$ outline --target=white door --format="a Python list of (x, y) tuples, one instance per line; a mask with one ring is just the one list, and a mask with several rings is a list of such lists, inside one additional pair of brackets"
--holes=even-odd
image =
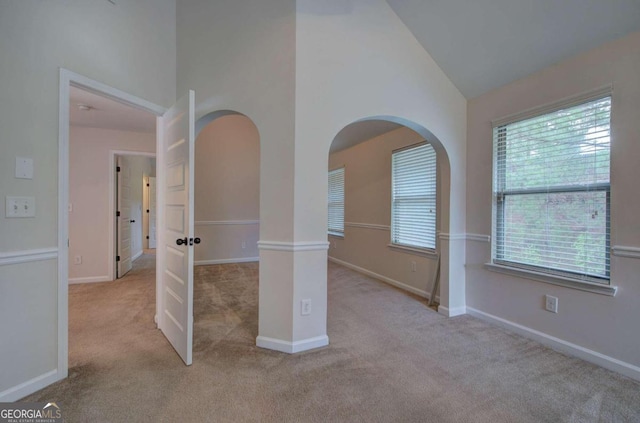
[(117, 198), (117, 210), (116, 214), (117, 218), (117, 278), (122, 278), (125, 274), (131, 270), (132, 266), (131, 254), (132, 246), (131, 214), (131, 171), (128, 159), (124, 156), (118, 156), (117, 161), (117, 187), (118, 191)]
[(149, 177), (149, 232), (149, 249), (155, 249), (157, 245), (156, 222), (157, 217), (156, 206), (156, 177)]
[(193, 193), (194, 175), (194, 91), (189, 91), (188, 95), (182, 98), (158, 120), (158, 210), (159, 214), (158, 231), (157, 294), (158, 325), (185, 363), (190, 366), (192, 359), (193, 317), (193, 211), (194, 199)]

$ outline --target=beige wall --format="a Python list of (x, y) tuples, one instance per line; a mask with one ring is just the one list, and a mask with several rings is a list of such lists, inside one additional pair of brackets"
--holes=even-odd
[[(470, 233), (491, 235), (492, 216), (492, 137), (491, 120), (553, 102), (613, 83), (612, 108), (611, 193), (611, 245), (640, 248), (640, 239), (638, 182), (640, 178), (640, 143), (637, 138), (640, 131), (640, 32), (629, 36), (573, 58), (566, 60), (532, 75), (469, 101), (468, 110), (468, 150), (467, 201), (467, 228)], [(481, 265), (490, 260), (490, 243), (467, 242), (467, 306), (584, 347), (636, 366), (640, 366), (640, 338), (638, 334), (640, 286), (637, 279), (640, 272), (640, 259), (611, 255), (611, 284), (619, 288), (614, 298), (486, 271)], [(546, 293), (559, 298), (559, 311), (556, 315), (543, 310), (543, 297)]]
[[(111, 280), (114, 276), (110, 267), (113, 250), (110, 250), (109, 238), (110, 222), (113, 217), (109, 208), (110, 200), (109, 184), (111, 160), (111, 150), (122, 150), (155, 153), (155, 134), (77, 127), (71, 126), (70, 131), (70, 160), (69, 191), (72, 210), (69, 214), (69, 283), (96, 282)], [(151, 159), (147, 157), (138, 157), (128, 156), (131, 169), (132, 190), (131, 219), (136, 220), (132, 225), (132, 257), (142, 250), (142, 208), (143, 174), (151, 172)], [(74, 264), (74, 258), (78, 255), (82, 256), (82, 264), (78, 265)]]
[[(345, 166), (345, 231), (344, 238), (330, 236), (329, 257), (372, 272), (399, 286), (424, 296), (431, 291), (436, 260), (434, 258), (389, 247), (390, 241), (391, 203), (391, 158), (393, 150), (414, 144), (425, 140), (419, 134), (407, 128), (400, 128), (347, 149), (331, 154), (329, 158), (329, 170)], [(416, 272), (412, 271), (412, 261), (416, 266)], [(449, 212), (439, 209), (438, 214)], [(376, 227), (361, 227), (362, 224)]]
[[(163, 106), (169, 106), (175, 100), (176, 61), (175, 0), (145, 0), (110, 3), (106, 1), (64, 0), (56, 1), (22, 0), (0, 2), (0, 89), (4, 101), (0, 102), (0, 198), (10, 195), (35, 197), (37, 213), (35, 219), (0, 219), (0, 253), (57, 247), (57, 242), (59, 68), (63, 67)], [(0, 290), (3, 303), (0, 309), (0, 337), (13, 339), (11, 349), (0, 348), (0, 399), (15, 398), (16, 392), (26, 392), (18, 386), (32, 381), (37, 382), (55, 380), (59, 347), (55, 336), (57, 324), (57, 271), (54, 258), (44, 263), (29, 262), (13, 265), (11, 271), (0, 271)], [(13, 175), (16, 155), (35, 159), (34, 180), (17, 180)], [(32, 347), (37, 338), (38, 347)]]
[(195, 264), (206, 264), (257, 260), (258, 256), (257, 244), (259, 235), (259, 226), (260, 140), (256, 127), (247, 117), (240, 115), (229, 115), (217, 119), (207, 125), (199, 134), (196, 141), (195, 186), (195, 230), (202, 243), (195, 248)]

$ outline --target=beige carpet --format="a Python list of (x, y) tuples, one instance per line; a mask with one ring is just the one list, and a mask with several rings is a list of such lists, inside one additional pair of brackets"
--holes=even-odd
[(428, 309), (420, 299), (337, 265), (330, 264), (328, 333), (331, 346), (293, 356), (257, 348), (257, 263), (196, 267), (194, 365), (186, 368), (152, 322), (155, 307), (153, 257), (145, 254), (126, 278), (117, 282), (70, 286), (70, 377), (23, 400), (28, 401), (57, 401), (69, 422), (344, 422), (640, 422), (640, 384), (619, 375), (563, 354), (468, 316), (447, 319)]

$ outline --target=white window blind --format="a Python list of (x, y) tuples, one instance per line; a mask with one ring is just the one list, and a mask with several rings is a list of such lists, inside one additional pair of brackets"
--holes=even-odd
[(494, 262), (592, 282), (609, 283), (610, 211), (610, 121), (611, 97), (607, 96), (581, 104), (494, 128), (494, 149), (495, 233)]
[(344, 234), (344, 168), (340, 168), (329, 172), (328, 177), (329, 186), (328, 195), (328, 229), (329, 233), (338, 234)]
[(436, 245), (436, 179), (437, 175), (436, 162), (436, 152), (430, 144), (422, 144), (417, 146), (397, 151), (392, 154), (392, 220), (391, 229), (392, 243), (395, 244), (413, 247), (435, 249)]

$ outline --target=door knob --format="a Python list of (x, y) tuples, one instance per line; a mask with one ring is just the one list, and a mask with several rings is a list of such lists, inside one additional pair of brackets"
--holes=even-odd
[(183, 239), (178, 239), (176, 240), (176, 244), (180, 246), (181, 245), (187, 245), (188, 243), (188, 238), (186, 237)]
[(135, 220), (130, 220), (130, 223), (135, 223)]
[(199, 237), (195, 237), (197, 238), (194, 238), (194, 243), (196, 244), (200, 244), (201, 240)]

